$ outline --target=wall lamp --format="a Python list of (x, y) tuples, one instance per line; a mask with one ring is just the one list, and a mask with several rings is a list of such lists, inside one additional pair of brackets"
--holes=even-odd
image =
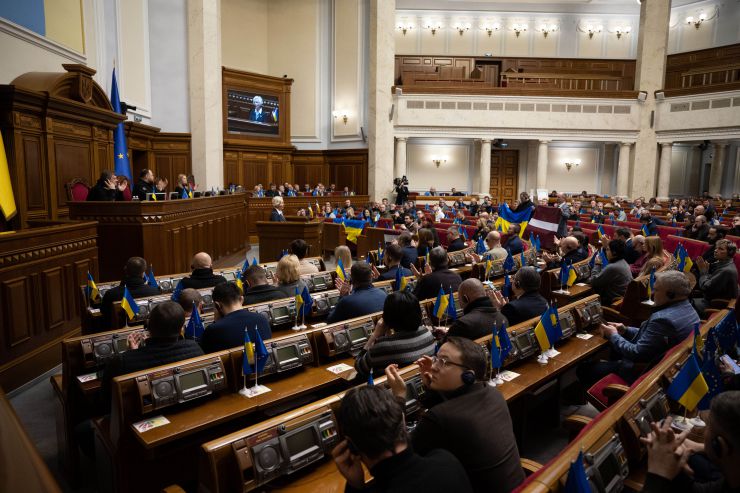
[(414, 25), (408, 22), (406, 23), (402, 22), (397, 25), (397, 29), (399, 29), (402, 33), (405, 36), (407, 32), (408, 31), (412, 30), (414, 27)]
[(498, 31), (502, 28), (501, 27), (500, 23), (492, 23), (494, 24), (489, 24), (481, 25), (481, 30), (482, 30), (486, 31), (489, 37), (491, 37), (494, 31)]
[(589, 39), (593, 38), (594, 34), (603, 32), (603, 26), (601, 25), (597, 25), (595, 26), (590, 24), (586, 26), (586, 29), (588, 33)]
[(617, 26), (615, 29), (615, 34), (616, 32), (617, 39), (621, 39), (622, 35), (625, 35), (630, 33), (631, 31), (631, 27), (629, 26)]
[(703, 12), (699, 14), (698, 18), (691, 16), (686, 17), (686, 23), (689, 24), (693, 24), (696, 29), (698, 30), (703, 22), (708, 19), (707, 18), (707, 14)]
[(470, 25), (468, 24), (463, 23), (459, 23), (454, 26), (457, 31), (458, 31), (460, 36), (463, 36), (464, 32), (470, 29)]
[(332, 112), (334, 119), (338, 119), (341, 118), (345, 126), (347, 124), (348, 120), (348, 111), (344, 110), (336, 110)]
[(553, 33), (553, 32), (557, 31), (558, 27), (557, 25), (553, 24), (550, 25), (542, 24), (539, 29), (542, 33), (545, 38), (547, 38), (549, 33)]
[(436, 166), (438, 169), (442, 163), (446, 163), (447, 161), (446, 157), (434, 157), (436, 158), (432, 158), (432, 161)]
[(515, 33), (516, 37), (519, 37), (522, 32), (526, 32), (528, 28), (528, 24), (513, 24), (512, 28)]
[(564, 164), (568, 172), (575, 166), (576, 168), (580, 166), (582, 160), (578, 159), (569, 159), (564, 162)]
[(441, 30), (443, 28), (442, 27), (441, 23), (438, 23), (434, 22), (436, 23), (431, 23), (427, 24), (426, 29), (430, 30), (432, 35), (434, 36), (436, 34), (437, 30)]

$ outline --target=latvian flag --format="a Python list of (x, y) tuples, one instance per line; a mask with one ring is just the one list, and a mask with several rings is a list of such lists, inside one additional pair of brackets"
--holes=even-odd
[(555, 235), (558, 229), (559, 222), (561, 217), (561, 210), (556, 207), (542, 206), (538, 205), (534, 213), (527, 226), (527, 231), (539, 236), (541, 240), (541, 246), (548, 249), (552, 248), (554, 244)]

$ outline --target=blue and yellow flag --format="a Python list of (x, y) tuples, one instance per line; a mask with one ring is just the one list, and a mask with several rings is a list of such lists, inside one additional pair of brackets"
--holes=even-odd
[(245, 376), (253, 373), (252, 364), (254, 364), (255, 357), (254, 350), (254, 346), (249, 337), (248, 330), (245, 326), (244, 333), (244, 342), (243, 357), (242, 372)]
[(369, 373), (367, 381), (367, 386), (374, 386), (374, 380), (372, 372), (372, 368), (371, 371)]
[(493, 329), (491, 347), (491, 362), (492, 368), (499, 369), (503, 366), (503, 359), (501, 352), (501, 344), (496, 326), (494, 325)]
[(402, 268), (400, 264), (397, 267), (395, 279), (395, 291), (405, 291), (407, 287), (407, 280), (402, 274)]
[(535, 329), (535, 335), (541, 350), (544, 351), (551, 348), (563, 335), (559, 322), (557, 312), (553, 307), (549, 307), (543, 314)]
[(382, 244), (380, 241), (378, 244), (378, 263), (382, 265), (384, 257), (384, 249), (382, 248)]
[(312, 306), (313, 302), (313, 299), (310, 294), (307, 286), (304, 287), (301, 293), (301, 297), (303, 302), (303, 313), (300, 315), (310, 315)]
[(677, 270), (687, 273), (689, 272), (693, 266), (693, 262), (688, 254), (688, 253), (680, 242), (676, 250), (676, 258), (678, 259), (678, 263)]
[(357, 238), (362, 232), (366, 222), (364, 220), (350, 219), (345, 219), (343, 223), (345, 231), (347, 236), (347, 240), (353, 243), (357, 243)]
[(562, 272), (562, 269), (566, 269), (565, 275), (563, 273), (563, 278), (564, 284), (568, 286), (568, 287), (572, 287), (576, 281), (578, 277), (576, 271), (573, 267), (571, 262), (564, 267), (560, 267)]
[(649, 280), (647, 286), (647, 291), (648, 299), (652, 299), (653, 291), (654, 293), (655, 277), (655, 268), (653, 268), (650, 273)]
[(524, 251), (522, 251), (521, 254), (520, 261), (521, 267), (525, 267), (527, 266), (527, 262), (526, 257)]
[(601, 260), (602, 269), (603, 268), (609, 265), (609, 261), (606, 252), (602, 249), (600, 250), (599, 251), (599, 256)]
[(12, 186), (7, 158), (1, 132), (0, 135), (0, 208), (6, 220), (7, 221), (14, 217), (17, 212)]
[(126, 286), (124, 288), (124, 293), (121, 304), (122, 309), (126, 312), (129, 320), (133, 319), (139, 312), (139, 307), (138, 305)]
[(455, 300), (453, 291), (450, 286), (448, 297), (449, 301), (447, 309), (447, 314), (449, 318), (453, 320), (453, 321), (457, 319), (457, 312)]
[(197, 307), (194, 301), (191, 315), (189, 321), (185, 328), (185, 337), (188, 338), (199, 340), (202, 336), (205, 329)]
[(506, 323), (502, 323), (498, 330), (498, 338), (499, 344), (501, 351), (501, 357), (502, 361), (504, 361), (513, 348), (510, 338), (506, 329)]
[(510, 209), (507, 203), (502, 203), (498, 209), (498, 217), (495, 223), (496, 229), (505, 233), (507, 232), (511, 224), (515, 223), (520, 225), (520, 231), (519, 236), (523, 237), (525, 229), (533, 213), (533, 209), (530, 209), (516, 213)]
[(98, 303), (102, 300), (98, 289), (91, 273), (88, 270), (87, 275), (87, 282), (86, 293), (88, 300), (94, 303)]
[(304, 303), (303, 300), (301, 293), (298, 288), (299, 287), (295, 287), (295, 292), (294, 296), (295, 304), (295, 310), (298, 317), (302, 314), (302, 308)]
[(430, 255), (429, 253), (430, 251), (428, 247), (426, 248), (425, 261), (425, 265), (430, 265), (431, 267), (430, 260)]
[(487, 249), (483, 235), (480, 235), (476, 245), (476, 249), (475, 250), (478, 255), (482, 255), (486, 253)]
[(485, 270), (485, 280), (489, 280), (490, 274), (492, 270), (492, 265), (493, 261), (489, 259), (487, 261), (486, 259)]
[(444, 314), (446, 313), (449, 302), (448, 296), (440, 285), (440, 289), (436, 300), (434, 306), (433, 310), (434, 314), (438, 320), (441, 320)]
[(709, 388), (699, 366), (695, 346), (688, 359), (682, 368), (675, 377), (666, 392), (669, 397), (683, 406), (689, 411), (694, 410), (703, 397), (709, 392)]
[(577, 458), (570, 466), (564, 490), (564, 493), (591, 493), (592, 491), (584, 466), (584, 462), (583, 451), (580, 451)]
[(599, 239), (601, 239), (604, 235), (605, 237), (605, 232), (601, 224), (600, 223), (597, 227), (597, 234)]
[(647, 237), (649, 236), (649, 232), (646, 224), (644, 224), (641, 228), (641, 232), (643, 236)]
[(314, 213), (310, 203), (307, 206), (306, 212), (309, 218), (313, 218), (314, 217)]
[(337, 259), (337, 264), (335, 270), (337, 277), (343, 281), (346, 281), (347, 279), (344, 267), (344, 265), (341, 258)]

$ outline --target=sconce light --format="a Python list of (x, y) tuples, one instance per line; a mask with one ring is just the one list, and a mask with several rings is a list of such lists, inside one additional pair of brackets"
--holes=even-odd
[(486, 31), (489, 37), (491, 37), (494, 31), (498, 31), (502, 28), (501, 27), (500, 23), (496, 22), (497, 23), (487, 24), (481, 25), (480, 29)]
[(575, 166), (576, 168), (581, 165), (581, 160), (579, 159), (569, 159), (564, 162), (564, 164), (568, 172)]
[(430, 30), (432, 35), (434, 36), (436, 34), (437, 30), (441, 30), (443, 28), (442, 27), (441, 23), (437, 22), (431, 22), (427, 24), (426, 29)]
[(457, 31), (458, 31), (460, 36), (461, 36), (465, 33), (464, 32), (470, 29), (470, 24), (459, 22), (454, 26)]
[(588, 33), (589, 39), (593, 38), (594, 34), (603, 32), (603, 26), (601, 25), (597, 25), (595, 26), (590, 24), (586, 26), (586, 29)]
[(433, 160), (432, 161), (436, 166), (438, 169), (442, 163), (446, 163), (447, 160), (446, 157), (435, 157), (431, 159)]
[(695, 18), (692, 16), (688, 16), (686, 19), (686, 23), (689, 24), (693, 24), (697, 30), (699, 29), (702, 23), (706, 20), (707, 20), (707, 14), (703, 12), (701, 12), (698, 17), (699, 18)]
[(637, 98), (638, 102), (643, 103), (646, 101), (648, 94), (646, 91), (640, 91)]
[(348, 111), (344, 110), (336, 110), (332, 112), (334, 119), (336, 119), (341, 118), (345, 126), (347, 124), (348, 120)]
[(408, 22), (400, 22), (397, 27), (402, 33), (405, 37), (407, 31), (412, 30), (414, 26), (412, 23)]
[(558, 27), (557, 25), (553, 24), (549, 25), (549, 26), (546, 24), (542, 24), (539, 29), (542, 33), (545, 38), (547, 38), (549, 33), (551, 33), (557, 31)]
[(528, 28), (528, 24), (513, 24), (512, 28), (515, 33), (516, 37), (520, 36), (521, 32), (526, 32)]
[(615, 29), (615, 34), (616, 32), (617, 39), (621, 39), (622, 35), (630, 34), (631, 30), (631, 26), (617, 26)]

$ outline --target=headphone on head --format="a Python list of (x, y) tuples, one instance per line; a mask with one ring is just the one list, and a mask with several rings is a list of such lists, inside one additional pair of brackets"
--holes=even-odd
[(461, 376), (462, 382), (467, 386), (474, 384), (476, 381), (476, 376), (473, 370), (468, 369), (462, 372)]

